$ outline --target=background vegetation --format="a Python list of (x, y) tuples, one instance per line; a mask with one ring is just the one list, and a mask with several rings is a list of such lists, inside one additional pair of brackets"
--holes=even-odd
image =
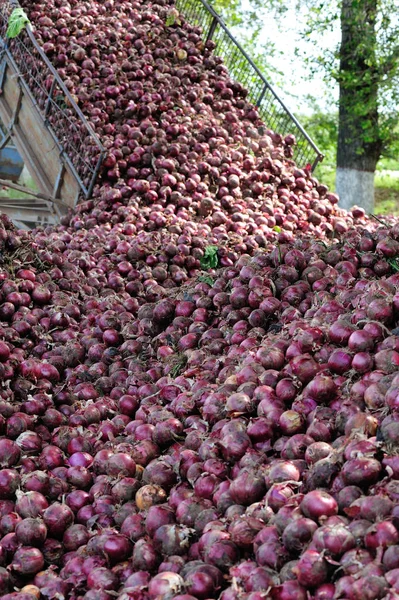
[[(273, 85), (294, 98), (296, 93), (293, 75), (286, 66), (285, 72), (281, 72), (281, 61), (275, 60), (290, 47), (295, 46), (293, 69), (305, 73), (305, 86), (312, 92), (316, 88), (316, 97), (308, 96), (305, 101), (306, 109), (302, 115), (300, 110), (296, 115), (327, 157), (317, 168), (316, 176), (334, 190), (336, 165), (339, 114), (338, 109), (338, 95), (332, 92), (339, 79), (339, 20), (342, 0), (271, 0), (266, 4), (261, 0), (209, 0)], [(399, 47), (398, 43), (399, 19), (395, 10), (393, 0), (376, 0), (377, 20), (376, 26), (377, 44), (374, 57), (376, 65), (370, 63), (367, 72), (371, 73), (374, 66), (379, 79), (380, 93), (379, 99), (380, 117), (375, 135), (383, 140), (382, 149), (375, 174), (375, 188), (376, 212), (399, 214), (399, 110), (398, 101)], [(361, 17), (368, 18), (361, 11), (366, 8), (356, 0), (354, 4)], [(294, 8), (298, 21), (287, 19), (288, 12)], [(360, 114), (365, 111), (360, 94), (359, 98)], [(332, 43), (329, 36), (333, 30), (337, 34)], [(366, 45), (363, 50), (356, 49), (366, 56)], [(360, 122), (360, 126), (367, 122), (366, 116)], [(279, 38), (287, 42), (279, 45)], [(352, 77), (361, 76), (354, 71)], [(367, 77), (365, 72), (360, 78)], [(324, 99), (322, 88), (324, 82)], [(274, 26), (277, 22), (277, 32)]]
[[(315, 174), (318, 179), (327, 185), (331, 190), (335, 190), (336, 148), (338, 119), (336, 113), (327, 113), (316, 110), (313, 114), (299, 115), (299, 119), (305, 128), (318, 145), (325, 155), (324, 161), (318, 165)], [(382, 157), (378, 163), (375, 178), (375, 213), (380, 214), (399, 214), (399, 144), (394, 144), (386, 156)]]

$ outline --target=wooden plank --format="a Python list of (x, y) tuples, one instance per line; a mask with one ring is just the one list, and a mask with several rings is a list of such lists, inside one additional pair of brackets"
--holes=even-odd
[[(50, 195), (51, 193), (51, 187), (50, 182), (46, 173), (40, 162), (37, 158), (29, 142), (18, 123), (13, 129), (13, 140), (27, 167), (31, 175), (41, 192)], [(16, 100), (15, 87), (9, 77), (7, 77), (3, 88), (4, 92), (0, 99), (0, 117), (7, 128), (11, 120), (12, 116), (12, 103)], [(10, 66), (6, 72), (10, 74)]]
[(20, 208), (22, 206), (28, 209), (37, 210), (49, 210), (54, 212), (52, 207), (52, 203), (26, 198), (5, 198), (0, 197), (0, 205), (4, 206)]
[(27, 224), (28, 224), (28, 228), (37, 226), (45, 223), (48, 224), (57, 224), (58, 219), (52, 212), (48, 211), (44, 211), (30, 210), (26, 208), (20, 208), (3, 206), (0, 204), (1, 211), (9, 217), (14, 222), (18, 221), (22, 221)]
[[(10, 188), (33, 197), (52, 202), (54, 201), (54, 197), (51, 195), (44, 194), (31, 189), (21, 185), (17, 183), (6, 180), (0, 178), (0, 186), (2, 186)], [(60, 204), (64, 204), (61, 201)]]

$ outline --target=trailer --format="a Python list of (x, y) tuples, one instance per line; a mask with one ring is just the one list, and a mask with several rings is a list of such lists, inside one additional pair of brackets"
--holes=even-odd
[(18, 3), (14, 0), (0, 0), (0, 116), (4, 129), (3, 137), (0, 143), (0, 151), (11, 157), (10, 144), (16, 148), (12, 157), (15, 173), (11, 173), (11, 164), (0, 173), (4, 183), (0, 183), (3, 187), (17, 181), (17, 154), (26, 166), (35, 184), (35, 190), (18, 185), (17, 191), (21, 192), (21, 197), (16, 199), (0, 195), (0, 211), (6, 212), (10, 218), (22, 226), (28, 227), (57, 222), (69, 209), (73, 209), (80, 200), (90, 198), (106, 152), (97, 136), (35, 38), (32, 27), (28, 24), (16, 38), (8, 39), (6, 33), (9, 16)]

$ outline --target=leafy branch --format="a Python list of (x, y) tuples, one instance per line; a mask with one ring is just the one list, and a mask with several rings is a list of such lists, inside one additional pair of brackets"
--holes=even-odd
[(180, 26), (181, 25), (181, 21), (179, 17), (179, 13), (175, 8), (172, 8), (168, 11), (167, 15), (165, 25), (166, 23), (166, 27), (170, 27), (175, 25), (176, 24)]
[(387, 261), (388, 263), (395, 272), (399, 272), (399, 258), (395, 257), (393, 258), (388, 258)]
[(30, 22), (26, 14), (22, 8), (18, 7), (13, 10), (9, 18), (8, 25), (6, 33), (6, 37), (12, 39), (18, 36), (24, 28)]

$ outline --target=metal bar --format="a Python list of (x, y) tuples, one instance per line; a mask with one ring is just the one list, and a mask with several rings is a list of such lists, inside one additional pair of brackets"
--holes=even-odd
[(35, 212), (36, 209), (32, 209), (21, 207), (4, 206), (0, 203), (1, 210), (11, 218), (16, 226), (21, 229), (27, 229), (38, 226), (42, 224), (56, 224), (56, 216), (49, 210), (45, 210), (45, 209)]
[(21, 199), (14, 199), (0, 198), (0, 203), (1, 209), (7, 208), (21, 210), (38, 212), (41, 211), (49, 212), (51, 209), (51, 203), (43, 204), (37, 204), (32, 202), (31, 199), (29, 203), (25, 200)]
[(8, 38), (4, 44), (3, 43), (3, 48), (0, 53), (1, 68), (0, 77), (0, 93), (1, 93), (3, 86), (7, 67), (6, 56), (6, 51), (8, 44)]
[(263, 89), (256, 103), (256, 106), (259, 107), (262, 101), (267, 90), (267, 86), (265, 84), (263, 88)]
[(8, 187), (10, 188), (42, 200), (53, 202), (53, 197), (36, 191), (8, 180), (0, 179), (0, 186)]
[(0, 150), (2, 150), (7, 144), (8, 140), (10, 140), (11, 136), (10, 132), (8, 129), (7, 131), (4, 135), (3, 138), (0, 143)]
[(6, 72), (7, 64), (5, 58), (5, 53), (3, 53), (1, 57), (0, 77), (0, 95), (2, 92), (2, 90), (4, 83)]
[(214, 34), (218, 23), (218, 19), (215, 17), (213, 17), (208, 33), (206, 37), (206, 41), (207, 41), (211, 40)]
[(65, 172), (65, 166), (63, 162), (61, 162), (61, 166), (54, 186), (53, 195), (54, 198), (57, 199), (59, 198), (59, 194), (63, 183), (63, 179)]
[(12, 116), (8, 126), (9, 131), (12, 131), (14, 125), (18, 123), (18, 119), (20, 110), (21, 109), (22, 99), (23, 95), (22, 90), (20, 83), (19, 82), (18, 89), (18, 96), (16, 104), (14, 108)]
[(324, 156), (322, 153), (321, 155), (317, 155), (315, 159), (312, 164), (312, 171), (314, 171), (320, 161), (321, 163), (324, 158)]
[(104, 156), (100, 156), (98, 160), (95, 168), (94, 175), (91, 180), (89, 187), (87, 191), (87, 197), (90, 198), (92, 194), (95, 183), (101, 167), (103, 161), (105, 157), (105, 154)]
[(51, 86), (49, 92), (44, 112), (45, 122), (47, 122), (47, 117), (50, 110), (51, 103), (53, 96), (54, 91), (56, 82), (57, 81), (53, 78)]

